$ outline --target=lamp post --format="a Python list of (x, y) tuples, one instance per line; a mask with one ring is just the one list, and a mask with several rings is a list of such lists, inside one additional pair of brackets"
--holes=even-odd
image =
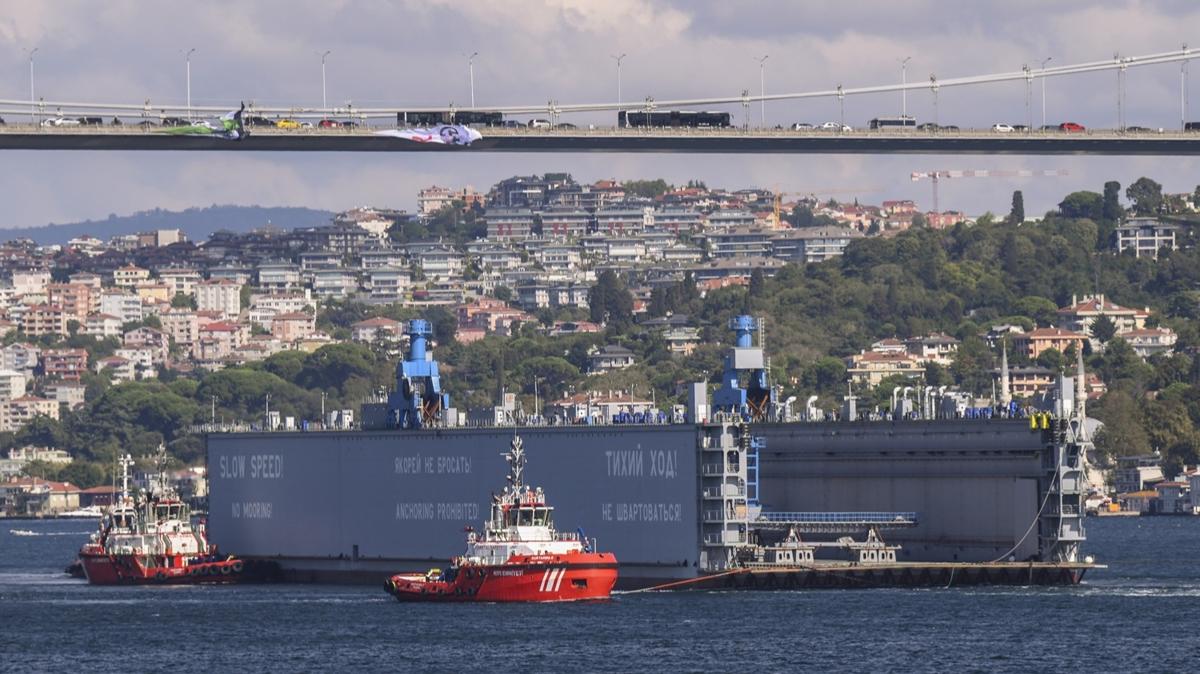
[(1046, 80), (1045, 71), (1047, 63), (1051, 61), (1053, 57), (1047, 57), (1040, 62), (1040, 70), (1042, 71), (1041, 80), (1041, 86), (1042, 90), (1041, 94), (1042, 114), (1042, 127), (1046, 126), (1047, 122), (1046, 111)]
[(31, 49), (25, 49), (28, 56), (29, 64), (30, 98), (30, 111), (31, 123), (36, 124), (35, 92), (34, 85), (34, 54), (39, 50), (38, 46)]
[(760, 66), (760, 122), (761, 126), (765, 127), (765, 61), (768, 59), (769, 55), (765, 55), (760, 58), (756, 59)]
[(331, 54), (331, 50), (327, 50), (321, 54), (321, 70), (322, 92), (322, 106), (323, 116), (327, 109), (326, 86), (326, 62), (327, 56)]
[[(1181, 112), (1181, 130), (1186, 130), (1187, 126), (1187, 68), (1188, 60), (1181, 61), (1181, 79), (1180, 90)], [(1188, 53), (1188, 46), (1186, 43), (1182, 45), (1182, 51), (1186, 56)]]
[(620, 109), (622, 105), (622, 92), (621, 69), (622, 60), (627, 56), (626, 52), (619, 55), (610, 55), (610, 58), (614, 59), (616, 63), (617, 89), (617, 97), (618, 109)]
[(198, 49), (192, 48), (187, 51), (185, 56), (186, 66), (186, 102), (188, 110), (188, 120), (191, 124), (192, 116), (192, 108), (190, 88), (190, 56)]
[(473, 64), (474, 58), (478, 56), (478, 52), (473, 52), (468, 58), (470, 93), (471, 108), (475, 108), (475, 96), (474, 85)]
[(911, 56), (900, 59), (902, 74), (902, 113), (901, 117), (903, 118), (907, 117), (907, 111), (906, 98), (907, 94), (906, 83), (907, 85), (906, 73), (907, 63), (911, 60)]

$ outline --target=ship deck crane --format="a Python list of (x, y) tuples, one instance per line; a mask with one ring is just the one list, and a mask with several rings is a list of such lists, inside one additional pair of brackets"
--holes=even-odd
[(388, 396), (388, 409), (394, 425), (401, 428), (417, 429), (437, 424), (441, 413), (449, 407), (449, 394), (442, 392), (438, 363), (427, 350), (427, 340), (433, 333), (431, 323), (422, 319), (413, 319), (407, 324), (405, 332), (410, 341), (409, 351), (405, 359), (397, 367), (397, 389)]

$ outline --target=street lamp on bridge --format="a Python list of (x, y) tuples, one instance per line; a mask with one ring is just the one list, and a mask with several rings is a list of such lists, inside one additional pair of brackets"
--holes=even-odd
[(1046, 78), (1045, 74), (1046, 66), (1052, 59), (1052, 57), (1047, 57), (1040, 62), (1040, 69), (1042, 72), (1041, 80), (1042, 125), (1044, 128), (1047, 124), (1046, 109)]
[(471, 107), (475, 108), (475, 93), (474, 86), (473, 63), (476, 56), (478, 56), (478, 52), (473, 52), (468, 58), (468, 59), (470, 94)]
[(768, 59), (769, 55), (765, 55), (760, 58), (756, 58), (760, 66), (760, 124), (765, 128), (765, 61)]
[(186, 66), (186, 101), (188, 112), (188, 120), (190, 124), (192, 120), (192, 108), (190, 86), (190, 60), (191, 54), (198, 50), (196, 48), (192, 48), (187, 51), (185, 56)]
[(911, 55), (902, 59), (897, 59), (900, 61), (902, 73), (902, 118), (907, 117), (907, 111), (906, 98), (907, 92), (906, 83), (907, 85), (906, 73), (907, 63), (912, 59)]
[(31, 49), (25, 48), (24, 51), (28, 54), (29, 68), (30, 94), (30, 111), (31, 123), (36, 124), (35, 93), (34, 84), (34, 54), (39, 50), (38, 46)]
[(626, 52), (619, 55), (610, 55), (610, 58), (614, 59), (616, 63), (617, 87), (617, 97), (618, 109), (622, 108), (622, 93), (621, 70), (621, 66), (623, 59), (627, 56)]
[(326, 83), (326, 58), (331, 54), (331, 50), (327, 50), (320, 54), (321, 58), (321, 70), (322, 92), (322, 110), (324, 115), (327, 110)]

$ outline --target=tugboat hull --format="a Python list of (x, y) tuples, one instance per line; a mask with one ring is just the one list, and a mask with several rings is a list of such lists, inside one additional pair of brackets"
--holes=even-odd
[(516, 561), (496, 566), (467, 566), (458, 568), (452, 579), (430, 578), (428, 574), (404, 573), (394, 575), (385, 582), (385, 589), (402, 602), (552, 602), (601, 600), (609, 598), (618, 576), (616, 558), (610, 553), (584, 553), (568, 559), (559, 559), (543, 562)]
[(232, 559), (175, 566), (158, 565), (148, 565), (146, 559), (133, 555), (80, 554), (79, 559), (88, 582), (95, 585), (180, 584), (193, 584), (232, 583), (249, 579), (245, 563), (237, 559)]

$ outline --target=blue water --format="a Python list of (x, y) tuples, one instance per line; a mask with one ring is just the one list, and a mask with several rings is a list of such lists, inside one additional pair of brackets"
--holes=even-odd
[[(290, 671), (339, 670), (447, 672), (479, 671), (566, 672), (694, 671), (698, 672), (805, 671), (1195, 671), (1200, 668), (1200, 518), (1090, 518), (1087, 552), (1111, 568), (1090, 574), (1082, 586), (1070, 588), (979, 588), (920, 590), (838, 590), (762, 593), (648, 593), (619, 596), (607, 603), (568, 605), (399, 605), (379, 588), (302, 585), (114, 588), (92, 587), (61, 575), (61, 569), (87, 537), (89, 522), (0, 521), (0, 671)], [(31, 529), (37, 536), (15, 536), (10, 529)]]

